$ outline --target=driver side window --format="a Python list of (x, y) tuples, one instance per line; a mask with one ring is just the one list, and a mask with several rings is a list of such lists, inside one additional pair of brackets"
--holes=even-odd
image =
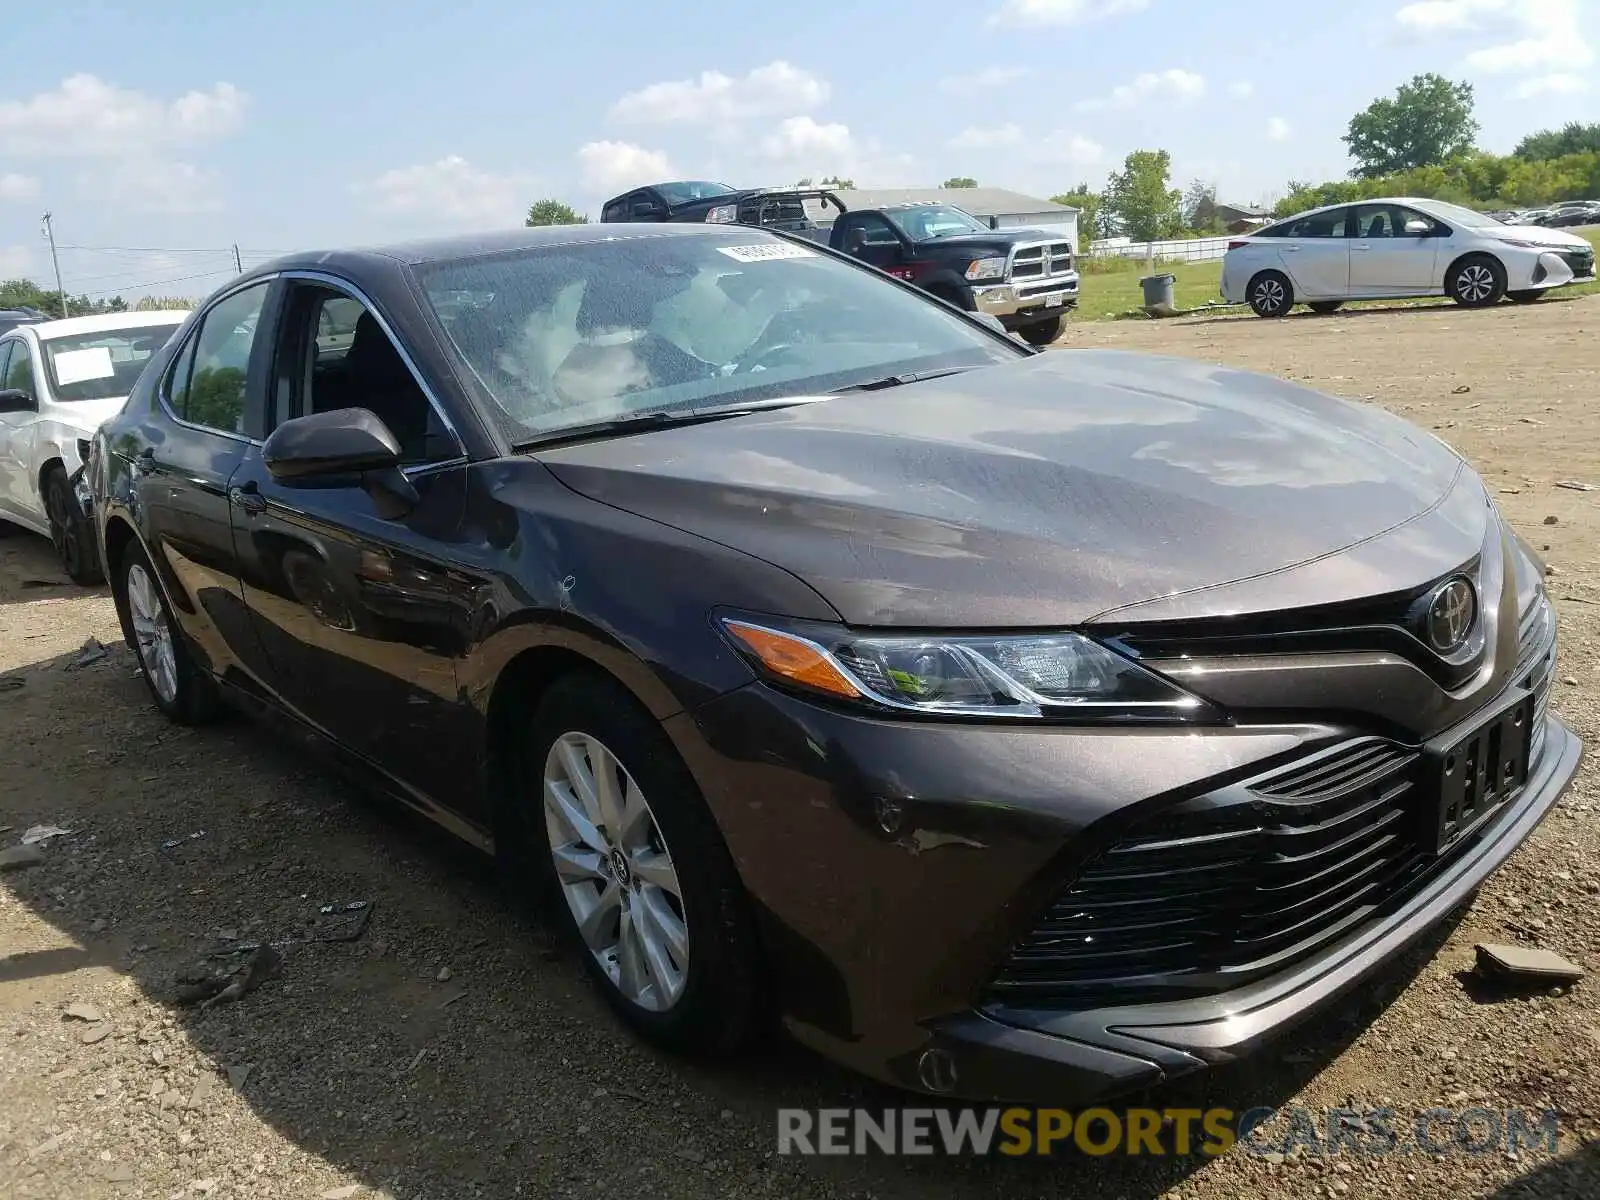
[(24, 392), (37, 399), (34, 382), (31, 352), (27, 344), (15, 339), (7, 344), (10, 354), (4, 370), (3, 387), (8, 390), (14, 389)]

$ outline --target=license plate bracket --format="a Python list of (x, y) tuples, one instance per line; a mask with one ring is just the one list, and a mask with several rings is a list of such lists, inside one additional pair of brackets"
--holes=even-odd
[(1473, 831), (1527, 782), (1536, 692), (1520, 689), (1465, 731), (1449, 731), (1423, 747), (1431, 786), (1426, 794), (1435, 798), (1430, 811), (1424, 814), (1424, 843), (1437, 855), (1445, 854)]

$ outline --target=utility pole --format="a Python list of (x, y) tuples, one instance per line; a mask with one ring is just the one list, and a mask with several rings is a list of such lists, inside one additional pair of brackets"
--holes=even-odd
[(232, 248), (236, 270), (236, 274), (242, 274), (242, 266), (238, 244), (234, 244)]
[(49, 243), (54, 271), (61, 307), (61, 315), (64, 319), (69, 316), (67, 298), (62, 281), (57, 252), (53, 234), (52, 213), (46, 212), (43, 216), (43, 231)]

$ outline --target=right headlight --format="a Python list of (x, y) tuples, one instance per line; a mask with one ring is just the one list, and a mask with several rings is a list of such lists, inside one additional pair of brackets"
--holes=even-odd
[(868, 635), (837, 627), (809, 626), (787, 629), (726, 616), (720, 624), (736, 648), (763, 676), (787, 686), (871, 708), (932, 715), (1060, 720), (1188, 722), (1219, 719), (1219, 712), (1211, 705), (1100, 642), (1072, 631), (992, 637), (960, 634)]

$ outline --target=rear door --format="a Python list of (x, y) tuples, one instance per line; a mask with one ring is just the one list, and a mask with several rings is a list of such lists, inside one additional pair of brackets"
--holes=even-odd
[(270, 334), (278, 286), (273, 278), (249, 283), (217, 299), (190, 328), (158, 384), (158, 400), (166, 419), (147, 423), (140, 439), (145, 448), (133, 462), (133, 484), (155, 568), (161, 573), (173, 604), (184, 610), (183, 624), (199, 645), (213, 671), (250, 690), (273, 691), (274, 681), (263, 659), (242, 599), (233, 536), (230, 485), (240, 462), (260, 441), (250, 416), (262, 409), (271, 354)]
[[(1415, 210), (1394, 204), (1361, 204), (1354, 209), (1354, 226), (1351, 243), (1350, 288), (1352, 294), (1376, 296), (1415, 294), (1437, 288), (1436, 265), (1440, 240), (1438, 223)], [(1407, 224), (1422, 221), (1427, 225), (1427, 233), (1407, 233)]]
[(1351, 253), (1347, 230), (1351, 209), (1342, 208), (1312, 214), (1290, 224), (1276, 242), (1284, 268), (1294, 285), (1296, 300), (1343, 299), (1349, 294)]

